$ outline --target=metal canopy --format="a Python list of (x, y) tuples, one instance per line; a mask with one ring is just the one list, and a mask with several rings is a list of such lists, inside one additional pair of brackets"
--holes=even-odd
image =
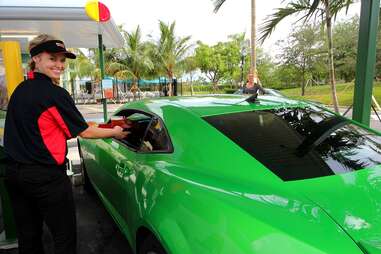
[(80, 48), (98, 48), (98, 35), (100, 31), (103, 36), (103, 44), (109, 48), (119, 48), (123, 46), (123, 38), (113, 20), (103, 23), (98, 23), (90, 19), (86, 14), (84, 7), (55, 7), (23, 6), (0, 6), (0, 34), (2, 40), (8, 40), (8, 38), (21, 41), (21, 46), (24, 52), (26, 52), (26, 47), (25, 38), (29, 39), (41, 33), (47, 33), (55, 36), (64, 41), (67, 47)]

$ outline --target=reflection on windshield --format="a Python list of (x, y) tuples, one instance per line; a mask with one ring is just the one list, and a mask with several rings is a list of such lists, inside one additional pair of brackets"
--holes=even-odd
[(334, 132), (318, 146), (314, 149), (317, 151), (336, 174), (348, 172), (363, 168), (375, 166), (381, 163), (381, 155), (380, 137), (373, 134), (368, 133), (364, 130), (354, 125), (348, 125)]
[[(335, 175), (381, 164), (381, 141), (380, 137), (361, 128), (352, 124), (345, 124), (346, 120), (343, 118), (335, 116), (333, 114), (307, 108), (305, 109), (282, 110), (276, 114), (289, 122), (297, 132), (305, 137), (302, 144), (310, 139), (315, 133), (319, 133), (316, 138), (319, 139), (317, 143), (311, 144), (313, 149), (305, 148), (304, 153), (310, 152), (318, 154), (328, 165)], [(333, 124), (321, 124), (331, 122)]]
[(236, 113), (206, 117), (204, 119), (245, 150), (283, 180), (297, 180), (345, 173), (381, 164), (381, 140), (379, 136), (353, 124), (344, 118), (340, 117), (316, 107), (290, 108)]

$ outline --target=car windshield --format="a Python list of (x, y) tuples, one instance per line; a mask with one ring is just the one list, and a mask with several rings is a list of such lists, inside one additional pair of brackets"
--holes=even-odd
[(374, 166), (381, 164), (381, 137), (370, 131), (353, 124), (347, 120), (317, 107), (308, 107), (306, 108), (287, 108), (236, 113), (204, 117), (207, 122), (216, 128), (264, 165), (284, 181), (305, 179), (344, 173)]

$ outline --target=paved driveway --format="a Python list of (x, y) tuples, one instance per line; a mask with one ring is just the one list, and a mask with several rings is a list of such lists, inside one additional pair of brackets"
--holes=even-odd
[[(121, 233), (112, 219), (105, 209), (98, 197), (94, 194), (89, 194), (85, 191), (84, 191), (82, 186), (77, 187), (73, 187), (77, 214), (77, 224), (78, 234), (77, 238), (78, 242), (78, 254), (131, 254), (133, 253), (127, 241)], [(52, 239), (50, 234), (45, 227), (43, 238), (45, 250), (45, 253), (49, 254), (54, 253)], [(10, 250), (0, 250), (0, 254), (17, 254), (19, 250), (15, 249)]]

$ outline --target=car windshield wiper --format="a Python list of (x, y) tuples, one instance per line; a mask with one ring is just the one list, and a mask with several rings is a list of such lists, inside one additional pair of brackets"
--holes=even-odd
[(301, 157), (308, 153), (310, 150), (318, 145), (322, 142), (331, 134), (335, 131), (348, 124), (349, 122), (348, 120), (342, 117), (335, 116), (324, 120), (319, 123), (311, 134), (310, 136), (306, 137), (303, 141), (296, 149), (296, 155), (300, 157)]

